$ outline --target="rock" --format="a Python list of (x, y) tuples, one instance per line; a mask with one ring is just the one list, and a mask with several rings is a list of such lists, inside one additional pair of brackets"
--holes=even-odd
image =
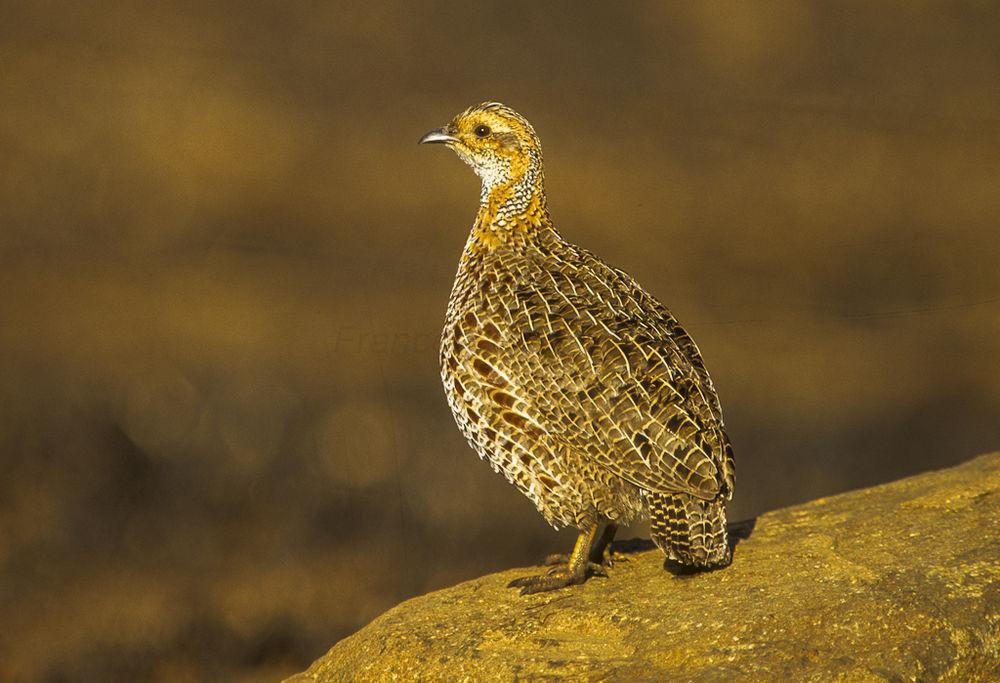
[(733, 564), (724, 570), (679, 577), (664, 570), (663, 556), (655, 548), (618, 554), (609, 579), (593, 578), (584, 585), (524, 598), (506, 586), (511, 579), (540, 571), (536, 568), (510, 570), (473, 580), (401, 603), (334, 647), (306, 671), (287, 680), (295, 682), (358, 680), (474, 680), (556, 679), (625, 681), (648, 680), (940, 680), (963, 681), (1000, 680), (1000, 454), (991, 454), (954, 467), (765, 514), (756, 519), (747, 538), (738, 543)]

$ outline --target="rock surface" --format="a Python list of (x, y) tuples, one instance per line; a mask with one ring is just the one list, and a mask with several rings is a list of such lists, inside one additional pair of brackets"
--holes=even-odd
[(550, 593), (523, 597), (505, 586), (510, 580), (539, 570), (518, 569), (490, 575), (404, 602), (337, 644), (305, 672), (287, 680), (297, 683), (350, 680), (663, 680), (944, 680), (963, 681), (1000, 680), (1000, 453), (979, 457), (957, 467), (823, 499), (759, 516), (747, 538), (738, 543), (733, 564), (725, 570), (680, 577), (664, 571), (662, 555), (654, 549), (619, 552), (609, 578)]

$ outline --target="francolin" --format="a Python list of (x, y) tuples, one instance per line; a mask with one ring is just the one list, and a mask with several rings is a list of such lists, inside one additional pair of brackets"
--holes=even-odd
[(465, 110), (445, 126), (427, 133), (419, 142), (445, 144), (476, 171), (482, 181), (479, 210), (460, 259), (440, 347), (441, 376), (456, 423), (476, 452), (525, 494), (554, 528), (576, 527), (580, 532), (569, 558), (554, 556), (550, 571), (511, 582), (526, 594), (582, 583), (591, 574), (605, 575), (602, 561), (618, 525), (648, 516), (652, 540), (674, 562), (694, 568), (722, 567), (730, 562), (725, 509), (734, 487), (734, 460), (718, 397), (697, 346), (665, 306), (628, 275), (561, 237), (547, 213), (540, 142), (528, 120), (502, 104), (490, 102)]

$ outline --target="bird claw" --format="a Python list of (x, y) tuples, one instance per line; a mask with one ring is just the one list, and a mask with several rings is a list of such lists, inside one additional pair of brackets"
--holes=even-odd
[(583, 583), (586, 578), (586, 574), (573, 574), (564, 568), (558, 567), (544, 574), (513, 579), (507, 586), (513, 588), (520, 588), (520, 595), (526, 595), (550, 591), (569, 586)]
[(525, 595), (549, 591), (573, 585), (582, 584), (590, 576), (608, 577), (607, 569), (601, 564), (588, 562), (583, 572), (571, 572), (565, 565), (553, 567), (543, 574), (518, 578), (513, 580), (508, 584), (507, 588), (520, 588), (520, 594)]
[[(600, 563), (591, 561), (590, 566), (602, 566), (605, 568), (612, 568), (617, 561), (627, 562), (631, 559), (627, 554), (619, 553), (614, 553), (609, 547), (604, 550)], [(541, 566), (555, 566), (568, 564), (569, 556), (565, 554), (550, 554), (542, 561)]]
[(607, 578), (609, 574), (607, 570), (610, 565), (598, 563), (588, 562), (588, 575), (597, 576)]
[(631, 562), (633, 558), (630, 554), (622, 552), (614, 552), (610, 545), (603, 551), (602, 561), (603, 567), (612, 568), (617, 562), (626, 563)]

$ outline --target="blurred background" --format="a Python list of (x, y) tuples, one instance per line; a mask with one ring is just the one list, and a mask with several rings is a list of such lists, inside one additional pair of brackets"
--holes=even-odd
[(526, 499), (477, 459), (458, 434), (440, 388), (436, 345), (455, 268), (479, 198), (476, 177), (447, 150), (416, 146), (417, 137), (471, 104), (494, 98), (515, 107), (533, 122), (545, 146), (550, 209), (564, 235), (630, 272), (669, 306), (699, 342), (723, 400), (739, 466), (731, 519), (960, 462), (1000, 446), (1000, 5), (991, 2), (537, 3), (506, 0), (486, 3), (320, 2), (5, 3), (0, 9), (0, 679), (6, 681), (273, 681), (305, 667), (332, 644), (404, 598), (568, 549), (574, 534), (552, 532)]

